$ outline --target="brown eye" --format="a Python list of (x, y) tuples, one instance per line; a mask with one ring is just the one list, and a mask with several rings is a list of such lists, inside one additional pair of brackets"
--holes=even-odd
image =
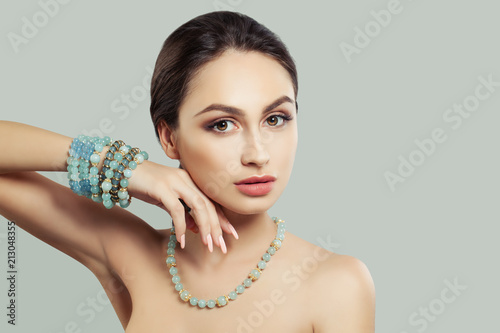
[(223, 131), (226, 129), (227, 129), (227, 122), (225, 121), (221, 121), (217, 123), (216, 126), (218, 130)]
[(275, 126), (278, 122), (278, 117), (276, 116), (272, 116), (268, 118), (268, 124), (272, 126)]

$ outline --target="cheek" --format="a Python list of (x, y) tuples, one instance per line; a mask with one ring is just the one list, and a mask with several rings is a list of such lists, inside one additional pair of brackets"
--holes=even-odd
[(230, 172), (233, 166), (239, 162), (237, 151), (237, 145), (229, 140), (212, 140), (205, 138), (201, 140), (193, 140), (184, 143), (180, 150), (180, 155), (182, 164), (189, 173), (199, 188), (203, 190), (206, 185), (216, 179), (224, 179), (228, 182), (232, 181)]

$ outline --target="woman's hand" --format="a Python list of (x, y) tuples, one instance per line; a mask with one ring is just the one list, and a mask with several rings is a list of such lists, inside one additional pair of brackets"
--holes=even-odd
[[(134, 175), (129, 180), (128, 192), (131, 196), (157, 206), (167, 211), (172, 218), (175, 228), (177, 239), (183, 249), (185, 245), (185, 232), (187, 228), (195, 232), (199, 232), (203, 243), (208, 246), (209, 250), (213, 251), (212, 242), (219, 246), (223, 252), (227, 252), (225, 242), (221, 236), (223, 231), (238, 238), (236, 231), (224, 215), (219, 204), (215, 203), (204, 194), (196, 185), (191, 178), (188, 172), (183, 169), (166, 166), (146, 160), (134, 171)], [(179, 198), (190, 208), (189, 213), (185, 208)]]

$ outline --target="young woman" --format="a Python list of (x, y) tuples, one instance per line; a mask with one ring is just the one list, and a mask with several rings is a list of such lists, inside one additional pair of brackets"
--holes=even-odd
[[(288, 233), (284, 220), (271, 218), (267, 212), (283, 192), (291, 174), (297, 146), (297, 75), (294, 62), (280, 38), (254, 20), (240, 13), (219, 11), (199, 16), (182, 25), (167, 38), (156, 62), (151, 87), (151, 115), (161, 146), (168, 157), (179, 161), (179, 168), (172, 168), (146, 160), (134, 170), (127, 186), (130, 196), (161, 207), (172, 217), (173, 229), (156, 230), (124, 208), (114, 207), (110, 209), (42, 176), (34, 171), (66, 171), (72, 138), (23, 124), (4, 121), (0, 122), (0, 192), (0, 213), (34, 236), (74, 258), (90, 269), (102, 284), (126, 332), (329, 332), (357, 333), (374, 331), (374, 286), (366, 266), (356, 258), (330, 252)], [(106, 154), (112, 148), (106, 147), (101, 153), (98, 169), (102, 170)]]

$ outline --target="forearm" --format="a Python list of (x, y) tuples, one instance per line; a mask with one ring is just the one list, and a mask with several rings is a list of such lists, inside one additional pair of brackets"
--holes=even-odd
[(0, 173), (5, 173), (21, 171), (66, 171), (66, 160), (68, 156), (68, 150), (73, 139), (63, 135), (39, 128), (21, 123), (6, 121), (0, 121), (0, 157)]
[[(73, 138), (40, 128), (16, 122), (4, 121), (0, 121), (0, 173), (6, 173), (22, 171), (67, 171), (67, 164), (68, 152)], [(99, 166), (102, 167), (103, 159), (102, 157)], [(104, 149), (101, 156), (108, 150)]]

